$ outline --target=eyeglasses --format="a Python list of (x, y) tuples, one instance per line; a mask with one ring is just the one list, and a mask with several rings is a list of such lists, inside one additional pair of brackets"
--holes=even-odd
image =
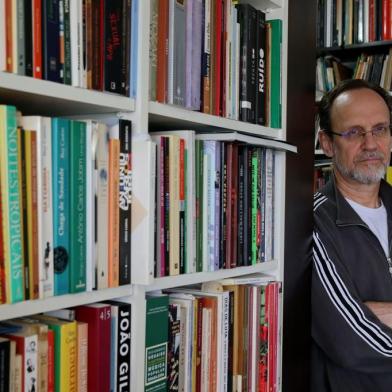
[(345, 140), (353, 142), (358, 142), (363, 140), (366, 134), (371, 133), (375, 137), (379, 139), (385, 138), (391, 134), (392, 125), (379, 125), (369, 130), (365, 130), (364, 128), (358, 126), (342, 132), (329, 131), (329, 133), (341, 137)]

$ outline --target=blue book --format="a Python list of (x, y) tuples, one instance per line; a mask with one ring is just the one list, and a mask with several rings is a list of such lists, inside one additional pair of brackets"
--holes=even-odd
[(70, 246), (70, 121), (65, 119), (57, 118), (52, 118), (52, 168), (53, 176), (52, 181), (53, 203), (53, 235), (54, 257), (54, 294), (59, 295), (69, 293), (69, 268)]
[(131, 7), (131, 33), (130, 46), (131, 44), (130, 53), (130, 98), (136, 98), (137, 92), (137, 76), (138, 72), (137, 61), (138, 55), (137, 57), (138, 49), (138, 24), (139, 16), (138, 18), (139, 10), (139, 0), (133, 0)]

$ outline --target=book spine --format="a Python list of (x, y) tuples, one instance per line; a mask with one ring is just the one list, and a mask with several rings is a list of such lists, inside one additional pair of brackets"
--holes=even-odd
[(55, 350), (54, 345), (55, 347), (55, 340), (54, 331), (52, 330), (48, 330), (48, 356), (47, 360), (48, 364), (48, 392), (54, 392), (55, 388), (54, 386), (55, 384), (55, 353), (54, 355)]
[(92, 89), (99, 90), (103, 90), (103, 68), (104, 48), (102, 44), (104, 41), (104, 32), (103, 28), (104, 14), (103, 12), (104, 2), (103, 0), (92, 0), (91, 7), (91, 20), (92, 24), (91, 35), (92, 62), (91, 67), (91, 85)]
[(120, 144), (118, 129), (118, 125), (116, 125), (110, 130), (109, 147), (109, 164), (108, 205), (108, 262), (109, 266), (108, 271), (109, 287), (117, 287), (119, 282), (119, 206), (118, 202), (119, 198), (119, 166)]
[(32, 11), (33, 1), (24, 1), (24, 31), (25, 43), (24, 41), (25, 57), (25, 76), (32, 76), (33, 74), (33, 29), (32, 25), (33, 21), (32, 15)]
[(202, 98), (202, 112), (207, 113), (211, 113), (210, 101), (211, 93), (210, 57), (211, 53), (211, 37), (210, 33), (211, 21), (211, 0), (203, 0), (204, 10), (204, 29), (202, 32), (203, 41), (202, 42), (202, 53), (201, 68), (202, 90), (201, 94)]
[(70, 240), (70, 291), (72, 293), (85, 291), (86, 287), (86, 213), (85, 215), (86, 204), (86, 124), (79, 121), (71, 121), (70, 134), (70, 147), (71, 151), (70, 158), (70, 225), (71, 229)]
[[(72, 85), (77, 87), (81, 86), (81, 64), (82, 60), (80, 47), (82, 46), (82, 37), (80, 33), (80, 26), (82, 22), (81, 7), (79, 1), (73, 1), (65, 0), (65, 7), (68, 2), (69, 12), (68, 18), (69, 20), (70, 59), (72, 60), (70, 64), (71, 69), (69, 71), (71, 75), (71, 81)], [(67, 12), (65, 12), (65, 34), (67, 30)], [(68, 65), (66, 56), (65, 69), (65, 79), (66, 81), (67, 69)]]
[(195, 140), (195, 158), (196, 186), (196, 272), (202, 272), (202, 238), (203, 216), (203, 176), (203, 156), (202, 152), (203, 148), (203, 142), (199, 140)]
[(218, 270), (220, 267), (220, 262), (219, 258), (220, 254), (220, 245), (221, 239), (219, 234), (221, 233), (220, 228), (221, 204), (221, 175), (220, 177), (221, 169), (221, 158), (222, 142), (216, 142), (215, 159), (215, 169), (212, 174), (214, 179), (214, 228), (215, 235), (214, 240), (214, 261), (213, 270)]
[(139, 0), (132, 0), (131, 5), (130, 22), (130, 38), (129, 42), (130, 46), (130, 60), (129, 64), (130, 68), (130, 89), (129, 96), (135, 99), (137, 95), (138, 79), (138, 51), (139, 27), (138, 23), (139, 17)]
[(88, 324), (84, 322), (77, 321), (77, 343), (76, 347), (77, 351), (77, 392), (87, 392), (88, 372)]
[(39, 295), (38, 248), (38, 221), (37, 182), (37, 131), (23, 131), (25, 139), (26, 178), (26, 196), (27, 218), (27, 232), (28, 240), (27, 242), (28, 250), (30, 289), (30, 299), (37, 299)]
[[(167, 385), (167, 366), (168, 344), (168, 296), (164, 295), (163, 296), (151, 297), (146, 297), (146, 322), (145, 345), (145, 392), (158, 391), (166, 391)], [(160, 325), (159, 329), (155, 328), (156, 325)]]
[(157, 100), (157, 74), (158, 52), (158, 32), (159, 10), (159, 0), (152, 0), (150, 8), (150, 34), (149, 57), (149, 98), (152, 102)]
[(282, 21), (278, 19), (274, 20), (270, 20), (266, 23), (269, 23), (271, 27), (271, 36), (272, 34), (271, 43), (270, 62), (271, 84), (270, 98), (271, 104), (271, 128), (281, 128), (281, 56), (282, 34)]
[(256, 28), (257, 36), (256, 40), (257, 44), (257, 76), (256, 103), (256, 118), (257, 124), (261, 125), (265, 125), (265, 67), (266, 55), (265, 57), (266, 50), (265, 15), (262, 11), (258, 10), (257, 13), (257, 24)]
[(24, 269), (22, 233), (23, 230), (21, 212), (21, 200), (20, 187), (21, 183), (19, 142), (20, 132), (16, 125), (16, 108), (12, 106), (3, 106), (0, 106), (0, 127), (4, 130), (0, 136), (1, 163), (0, 168), (1, 172), (2, 214), (3, 221), (4, 251), (6, 283), (6, 294), (7, 302), (13, 303), (24, 299)]
[(54, 118), (52, 121), (52, 152), (53, 158), (52, 162), (53, 178), (52, 184), (53, 190), (53, 237), (54, 265), (54, 294), (59, 295), (69, 293), (69, 274), (70, 252), (70, 174), (70, 137), (69, 120)]
[(131, 224), (132, 182), (132, 165), (131, 154), (132, 150), (131, 139), (131, 129), (132, 125), (130, 121), (121, 119), (119, 122), (120, 142), (119, 177), (119, 229), (120, 233), (119, 248), (119, 285), (130, 284), (131, 280)]
[(14, 39), (16, 38), (16, 53), (17, 63), (16, 70), (19, 75), (25, 75), (25, 30), (24, 32), (25, 23), (24, 21), (25, 17), (24, 0), (16, 0), (16, 20), (15, 18), (16, 26), (16, 35)]
[(122, 303), (119, 307), (118, 334), (119, 337), (118, 342), (117, 367), (117, 390), (120, 391), (131, 390), (131, 371), (130, 364), (131, 342), (131, 304)]
[(109, 92), (115, 92), (113, 93), (123, 94), (121, 83), (122, 69), (122, 53), (121, 49), (122, 33), (122, 3), (124, 0), (117, 2), (105, 1), (105, 63), (104, 67), (105, 73), (105, 80), (104, 89)]
[(95, 166), (97, 174), (97, 190), (96, 201), (97, 205), (96, 210), (97, 221), (96, 225), (100, 228), (96, 234), (97, 274), (96, 278), (97, 280), (96, 285), (97, 289), (108, 288), (108, 169), (109, 171), (108, 162), (109, 153), (108, 146), (108, 132), (105, 126), (100, 126), (98, 129), (96, 154), (95, 159)]
[(2, 15), (2, 17), (0, 17), (0, 52), (2, 55), (0, 58), (0, 71), (6, 71), (7, 69), (7, 63), (6, 42), (7, 36), (6, 31), (5, 4), (5, 0), (1, 0), (0, 3), (0, 15)]
[(158, 7), (158, 26), (157, 49), (157, 85), (156, 98), (158, 102), (164, 103), (166, 102), (167, 86), (168, 46), (168, 20), (169, 0), (160, 0)]
[(251, 260), (253, 265), (257, 263), (257, 206), (258, 184), (258, 180), (259, 168), (258, 170), (259, 161), (257, 155), (257, 148), (254, 148), (252, 152), (252, 167), (251, 171), (252, 175), (251, 192), (251, 212), (252, 210), (251, 217), (251, 252), (252, 256)]
[(62, 83), (62, 80), (60, 70), (60, 42), (59, 38), (60, 34), (59, 9), (59, 0), (42, 0), (42, 40), (43, 62), (43, 78), (52, 81)]
[(179, 142), (179, 274), (185, 273), (186, 253), (186, 228), (185, 213), (186, 215), (185, 206), (185, 176), (186, 170), (185, 145), (185, 141), (182, 137)]
[(72, 63), (74, 60), (77, 65), (77, 54), (75, 58), (72, 58), (71, 39), (71, 25), (70, 0), (63, 0), (63, 7), (64, 11), (63, 15), (64, 21), (64, 84), (71, 85), (72, 83)]
[(33, 77), (38, 79), (42, 79), (43, 74), (42, 69), (43, 66), (42, 61), (42, 28), (41, 30), (42, 22), (42, 0), (33, 0), (32, 18), (33, 28), (32, 26), (33, 32)]

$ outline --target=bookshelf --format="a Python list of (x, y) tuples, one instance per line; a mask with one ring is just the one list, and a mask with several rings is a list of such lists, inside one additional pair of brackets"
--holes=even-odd
[[(35, 114), (55, 116), (73, 116), (106, 119), (122, 117), (132, 120), (132, 182), (132, 284), (116, 288), (61, 296), (0, 306), (0, 321), (50, 310), (113, 299), (123, 300), (132, 304), (132, 344), (131, 359), (132, 391), (143, 391), (144, 387), (145, 297), (147, 292), (256, 273), (262, 273), (282, 282), (284, 286), (289, 285), (288, 273), (293, 267), (286, 270), (286, 261), (288, 235), (286, 208), (290, 203), (287, 197), (287, 155), (294, 156), (300, 141), (289, 140), (288, 130), (295, 121), (288, 125), (289, 103), (289, 76), (294, 71), (288, 69), (289, 57), (289, 0), (256, 0), (242, 1), (266, 12), (267, 19), (281, 19), (283, 23), (281, 72), (282, 126), (276, 129), (191, 111), (170, 105), (149, 101), (149, 76), (147, 71), (149, 62), (149, 37), (150, 1), (139, 0), (138, 5), (136, 66), (138, 70), (138, 81), (135, 99), (113, 94), (73, 87), (0, 71), (0, 103), (16, 105), (24, 114)], [(276, 150), (274, 232), (274, 260), (256, 265), (209, 272), (203, 272), (158, 278), (154, 278), (154, 239), (155, 145), (151, 142), (149, 130), (190, 129), (202, 132), (214, 132), (218, 140), (241, 140), (243, 132), (253, 142)], [(284, 371), (284, 360), (281, 341), (279, 347), (279, 372)], [(296, 91), (304, 90), (309, 85), (309, 81), (302, 80)], [(303, 7), (290, 4), (290, 9), (298, 11)], [(307, 12), (315, 11), (310, 7)], [(305, 236), (299, 240), (304, 241)]]

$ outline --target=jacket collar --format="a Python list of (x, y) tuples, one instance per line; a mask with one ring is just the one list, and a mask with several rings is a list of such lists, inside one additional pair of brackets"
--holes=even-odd
[[(339, 225), (351, 225), (349, 224), (363, 225), (364, 223), (358, 215), (346, 200), (337, 187), (336, 184), (335, 176), (332, 174), (331, 179), (327, 185), (326, 185), (323, 193), (330, 198), (335, 201), (336, 205), (336, 224)], [(392, 215), (392, 188), (386, 181), (382, 180), (380, 185), (380, 189), (379, 193), (385, 207), (387, 211), (387, 215), (389, 219)]]

